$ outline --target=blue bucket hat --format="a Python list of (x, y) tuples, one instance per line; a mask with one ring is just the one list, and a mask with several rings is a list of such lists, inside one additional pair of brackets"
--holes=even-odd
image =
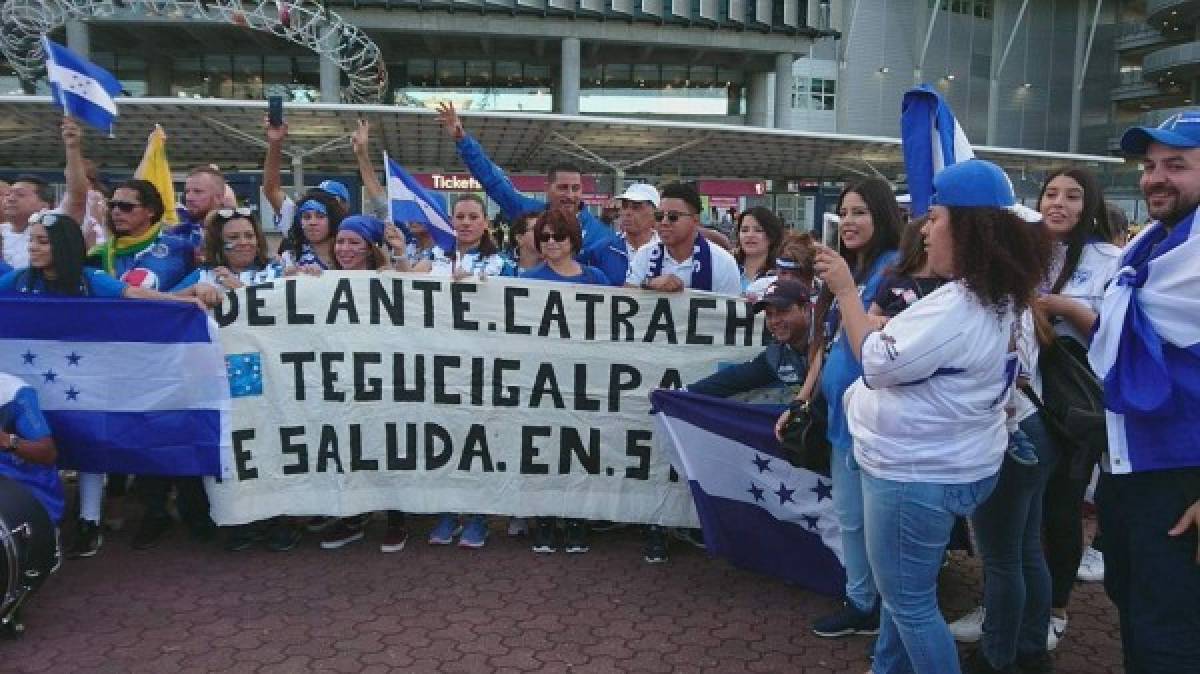
[(343, 183), (332, 180), (325, 180), (318, 184), (317, 189), (325, 192), (337, 198), (346, 203), (350, 202), (350, 194), (348, 189)]
[(1134, 127), (1127, 130), (1122, 136), (1120, 146), (1125, 153), (1138, 156), (1144, 155), (1150, 143), (1155, 142), (1175, 148), (1188, 149), (1200, 147), (1200, 109), (1183, 111), (1170, 117), (1156, 127)]
[(982, 207), (1011, 208), (1016, 202), (1011, 182), (1002, 169), (990, 162), (978, 159), (969, 159), (947, 167), (933, 177), (933, 192), (931, 203), (936, 205), (960, 207)]
[(385, 225), (380, 219), (367, 215), (355, 215), (346, 218), (339, 224), (338, 231), (348, 231), (356, 233), (369, 243), (379, 245), (383, 243)]

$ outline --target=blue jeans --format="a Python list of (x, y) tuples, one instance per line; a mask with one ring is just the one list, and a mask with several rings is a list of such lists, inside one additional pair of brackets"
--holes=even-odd
[(1015, 662), (1018, 654), (1032, 654), (1045, 651), (1051, 600), (1051, 578), (1041, 544), (1042, 505), (1045, 488), (1054, 467), (1058, 452), (1040, 417), (1035, 414), (1021, 423), (1021, 428), (1031, 441), (1038, 461), (1037, 465), (1023, 465), (1006, 456), (992, 494), (976, 510), (971, 518), (983, 564), (985, 617), (981, 647), (986, 658), (993, 667), (1003, 668)]
[(956, 674), (960, 671), (956, 646), (939, 609), (937, 598), (937, 582), (945, 551), (956, 517), (970, 515), (989, 495), (996, 483), (996, 475), (967, 484), (944, 484), (891, 481), (862, 473), (867, 553), (882, 602), (879, 636), (875, 648), (874, 674)]
[(1200, 499), (1200, 468), (1187, 468), (1121, 475), (1102, 473), (1097, 493), (1100, 527), (1104, 534), (1105, 590), (1118, 610), (1125, 668), (1127, 674), (1195, 674), (1200, 671), (1200, 566), (1197, 562), (1198, 531), (1194, 527), (1178, 537), (1166, 535), (1187, 508)]
[(831, 455), (831, 478), (833, 482), (833, 502), (841, 530), (844, 563), (846, 575), (846, 600), (863, 613), (873, 611), (878, 595), (868, 560), (864, 532), (864, 513), (861, 477), (862, 473), (854, 459), (852, 449), (833, 449)]

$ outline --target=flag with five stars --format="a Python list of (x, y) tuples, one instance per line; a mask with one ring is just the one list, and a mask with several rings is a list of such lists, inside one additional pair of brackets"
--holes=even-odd
[(674, 468), (688, 481), (702, 528), (707, 551), (740, 567), (770, 575), (834, 597), (843, 593), (845, 578), (841, 557), (840, 528), (833, 508), (832, 483), (828, 478), (791, 464), (783, 458), (773, 428), (782, 407), (750, 404), (682, 391), (658, 390), (650, 393), (660, 432)]
[(226, 374), (226, 361), (216, 335), (217, 327), (210, 317), (191, 304), (90, 298), (15, 297), (0, 300), (0, 370), (18, 377), (37, 390), (40, 404), (59, 447), (59, 467), (96, 472), (166, 475), (220, 475), (223, 446), (229, 443), (230, 386)]

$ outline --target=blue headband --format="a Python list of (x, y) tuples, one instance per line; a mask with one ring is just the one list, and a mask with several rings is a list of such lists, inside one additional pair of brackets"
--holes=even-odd
[(338, 227), (338, 231), (349, 231), (357, 234), (369, 243), (378, 245), (383, 243), (385, 224), (376, 218), (365, 215), (356, 215), (345, 218)]
[(305, 212), (313, 211), (318, 212), (323, 215), (328, 215), (326, 206), (322, 203), (312, 199), (304, 201), (298, 209), (297, 212), (301, 214)]

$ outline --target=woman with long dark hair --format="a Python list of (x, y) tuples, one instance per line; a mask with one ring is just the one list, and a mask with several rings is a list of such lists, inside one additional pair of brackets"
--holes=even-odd
[[(862, 373), (862, 368), (853, 355), (841, 322), (843, 300), (826, 287), (819, 297), (814, 322), (823, 332), (811, 345), (809, 375), (797, 399), (808, 401), (815, 397), (818, 384), (828, 406), (828, 438), (831, 444), (831, 477), (835, 485), (833, 498), (842, 533), (843, 557), (847, 578), (845, 603), (840, 610), (815, 622), (812, 629), (817, 635), (830, 638), (859, 634), (874, 634), (878, 629), (878, 597), (867, 556), (863, 528), (863, 507), (860, 472), (853, 455), (853, 442), (847, 425), (843, 402), (843, 394)], [(891, 186), (882, 179), (870, 178), (846, 187), (839, 198), (840, 238), (844, 258), (851, 272), (859, 297), (856, 306), (865, 311), (876, 295), (888, 267), (894, 263), (902, 217)], [(776, 429), (781, 434), (791, 413), (785, 412)]]
[(862, 377), (845, 392), (845, 407), (856, 460), (861, 469), (866, 551), (882, 605), (872, 672), (957, 673), (960, 667), (954, 641), (937, 606), (937, 579), (956, 516), (968, 516), (993, 492), (1008, 443), (1006, 406), (1018, 371), (1014, 342), (1020, 337), (1020, 315), (1030, 307), (1049, 260), (1049, 243), (1043, 231), (1026, 223), (1010, 210), (1015, 203), (1010, 181), (996, 165), (980, 160), (970, 160), (950, 166), (935, 177), (933, 203), (923, 232), (930, 271), (948, 282), (878, 328), (861, 307), (855, 281), (843, 259), (828, 248), (818, 251), (816, 270), (842, 305), (844, 329), (851, 353), (862, 364)]
[(743, 292), (756, 280), (769, 274), (774, 268), (774, 264), (784, 237), (784, 225), (776, 214), (768, 208), (757, 206), (739, 215), (735, 236), (735, 246), (734, 257), (742, 274), (742, 286)]
[(285, 268), (292, 272), (299, 269), (311, 272), (332, 268), (334, 263), (334, 240), (341, 222), (347, 215), (346, 209), (336, 197), (320, 189), (307, 192), (297, 209), (293, 222), (280, 247), (280, 252)]

